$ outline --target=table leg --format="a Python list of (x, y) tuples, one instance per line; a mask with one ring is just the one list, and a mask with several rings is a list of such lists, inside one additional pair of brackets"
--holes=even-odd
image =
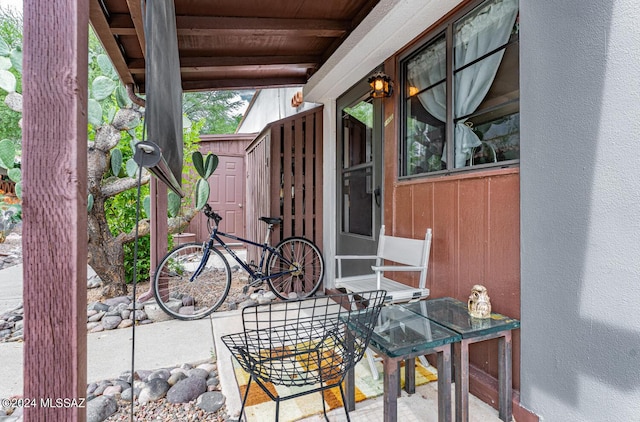
[(511, 331), (507, 331), (504, 336), (499, 338), (498, 368), (499, 392), (499, 418), (504, 421), (511, 422), (512, 418), (512, 350)]
[(397, 416), (397, 397), (400, 389), (398, 388), (400, 375), (399, 368), (399, 360), (385, 357), (383, 358), (384, 382), (384, 422), (396, 422)]
[(450, 422), (452, 418), (451, 399), (451, 345), (446, 345), (437, 354), (438, 378), (438, 422)]
[[(346, 400), (345, 407), (347, 411), (351, 411), (355, 410), (355, 369), (353, 366), (347, 373), (345, 379)], [(346, 344), (348, 349), (348, 353), (353, 353), (354, 342), (354, 338), (353, 333), (349, 330), (347, 330), (346, 337)]]
[(415, 394), (415, 380), (416, 376), (415, 363), (415, 358), (405, 359), (405, 391), (409, 394)]
[(455, 384), (456, 422), (468, 422), (469, 418), (469, 366), (469, 342), (463, 339), (462, 341), (454, 344)]

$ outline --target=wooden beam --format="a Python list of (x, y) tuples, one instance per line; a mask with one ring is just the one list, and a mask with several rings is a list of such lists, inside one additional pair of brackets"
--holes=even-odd
[(90, 22), (103, 45), (113, 64), (123, 84), (134, 84), (135, 82), (131, 74), (128, 69), (125, 59), (121, 50), (113, 35), (101, 6), (99, 0), (92, 0), (88, 3), (90, 4), (89, 16)]
[[(316, 67), (320, 62), (320, 58), (316, 56), (266, 56), (220, 57), (210, 56), (212, 57), (184, 57), (180, 59), (180, 64), (181, 72), (197, 72), (217, 70), (222, 69), (228, 71), (233, 69), (229, 68), (254, 67), (258, 66), (261, 68), (273, 67), (278, 68), (286, 67), (307, 68)], [(129, 69), (132, 74), (145, 74), (145, 61), (142, 59), (132, 59), (129, 64)]]
[(110, 29), (111, 33), (115, 35), (137, 35), (136, 29), (133, 22), (132, 16), (129, 14), (115, 14), (110, 17), (108, 22)]
[(273, 36), (271, 35), (310, 37), (343, 37), (349, 29), (350, 22), (340, 20), (318, 19), (263, 18), (233, 17), (178, 16), (176, 18), (178, 36), (202, 35), (247, 36)]
[[(24, 50), (23, 54), (24, 118), (22, 148), (23, 211), (24, 341), (24, 397), (38, 401), (33, 405), (24, 407), (25, 421), (86, 421), (85, 403), (87, 375), (86, 313), (87, 241), (87, 81), (89, 7), (87, 2), (72, 0), (57, 0), (54, 8), (49, 0), (24, 0)], [(68, 406), (54, 407), (58, 399), (67, 400)], [(43, 405), (42, 401), (51, 398), (50, 406)]]
[(273, 64), (259, 65), (261, 64), (255, 64), (227, 66), (215, 66), (199, 67), (195, 66), (183, 67), (180, 68), (182, 74), (223, 71), (226, 75), (231, 72), (246, 72), (253, 73), (263, 71), (282, 71), (285, 73), (301, 73), (300, 71), (296, 71), (296, 69), (303, 69), (315, 68), (319, 66), (319, 63), (308, 62), (306, 63), (295, 63)]
[(258, 88), (287, 87), (285, 86), (300, 86), (306, 83), (306, 77), (291, 77), (287, 78), (267, 78), (245, 79), (228, 79), (185, 81), (183, 78), (182, 86), (184, 91), (198, 91), (222, 89), (246, 89), (247, 87)]
[(146, 57), (146, 41), (144, 31), (144, 17), (143, 12), (141, 8), (141, 0), (127, 0), (127, 4), (129, 8), (130, 12), (130, 17), (132, 20), (137, 37), (142, 51), (143, 57)]

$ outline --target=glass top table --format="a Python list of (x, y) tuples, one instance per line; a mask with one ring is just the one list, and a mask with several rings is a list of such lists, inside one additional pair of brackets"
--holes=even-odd
[[(369, 347), (380, 354), (383, 362), (384, 390), (384, 410), (383, 421), (388, 422), (395, 422), (397, 418), (397, 399), (399, 391), (400, 377), (400, 362), (405, 361), (405, 390), (411, 394), (415, 389), (415, 358), (427, 354), (437, 354), (438, 370), (438, 422), (451, 422), (451, 354), (452, 344), (460, 342), (462, 338), (459, 334), (440, 325), (428, 318), (399, 305), (382, 306), (378, 323), (371, 336)], [(355, 388), (353, 369), (351, 369), (346, 377), (347, 409), (351, 410), (355, 409)], [(357, 324), (347, 324), (351, 329), (358, 330)]]
[(392, 357), (403, 357), (412, 353), (416, 353), (436, 347), (460, 341), (461, 337), (458, 333), (454, 332), (411, 310), (399, 305), (384, 306), (380, 311), (379, 323), (375, 328), (370, 341), (371, 345), (386, 355)]
[(512, 338), (511, 331), (520, 327), (519, 321), (494, 312), (490, 317), (485, 319), (474, 318), (469, 315), (467, 304), (461, 301), (448, 297), (420, 301), (402, 305), (406, 309), (416, 314), (429, 319), (459, 334), (463, 338), (455, 344), (453, 358), (455, 366), (456, 416), (456, 422), (467, 422), (469, 418), (469, 344), (498, 338), (498, 370), (499, 416), (501, 420), (509, 422), (512, 420)]
[(471, 317), (468, 312), (467, 304), (458, 300), (448, 297), (432, 299), (406, 304), (402, 307), (424, 317), (428, 318), (447, 328), (460, 334), (462, 338), (466, 338), (482, 336), (502, 331), (515, 329), (520, 327), (520, 321), (496, 313), (492, 313), (490, 318), (482, 319)]

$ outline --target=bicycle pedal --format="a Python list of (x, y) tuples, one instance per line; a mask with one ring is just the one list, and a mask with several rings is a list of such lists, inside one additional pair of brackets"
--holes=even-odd
[(245, 286), (244, 286), (242, 290), (243, 294), (247, 294), (248, 290), (249, 290), (249, 286), (247, 285)]

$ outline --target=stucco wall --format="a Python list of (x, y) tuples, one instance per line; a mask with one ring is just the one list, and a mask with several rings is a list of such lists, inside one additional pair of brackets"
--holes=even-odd
[(256, 92), (256, 97), (247, 111), (245, 117), (239, 126), (237, 133), (249, 133), (260, 132), (267, 124), (293, 115), (312, 108), (317, 105), (310, 103), (304, 103), (300, 106), (296, 108), (291, 106), (291, 100), (295, 93), (303, 89), (300, 87), (289, 87), (291, 88), (268, 89), (263, 89)]
[(640, 421), (640, 199), (640, 24), (640, 9), (636, 0), (521, 0), (521, 284), (522, 319), (521, 402), (545, 421)]

